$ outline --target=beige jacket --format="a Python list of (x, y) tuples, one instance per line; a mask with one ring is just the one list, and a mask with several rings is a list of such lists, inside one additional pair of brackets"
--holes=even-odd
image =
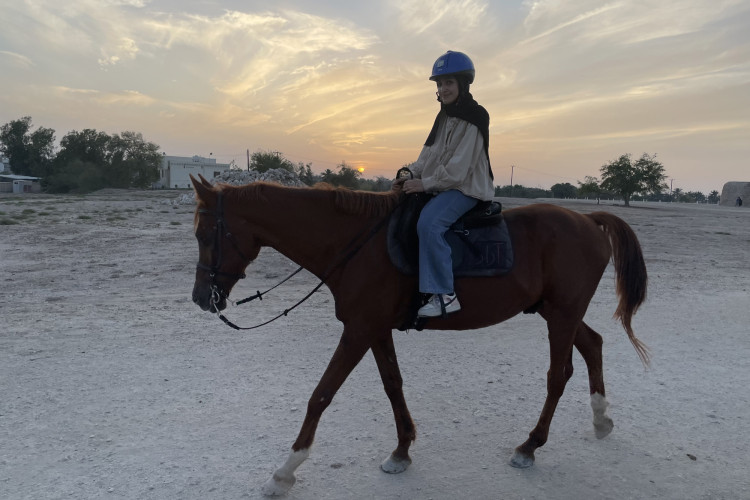
[(425, 191), (433, 193), (456, 189), (468, 196), (485, 201), (491, 200), (494, 195), (494, 186), (490, 177), (488, 160), (485, 154), (483, 139), (479, 130), (475, 125), (459, 118), (443, 116), (438, 126), (435, 142), (431, 145), (423, 148), (416, 162), (408, 167), (417, 179), (421, 177)]

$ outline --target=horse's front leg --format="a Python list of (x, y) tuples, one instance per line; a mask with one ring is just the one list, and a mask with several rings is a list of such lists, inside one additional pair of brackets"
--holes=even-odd
[(406, 404), (402, 388), (403, 382), (397, 360), (391, 332), (389, 330), (388, 334), (373, 343), (372, 349), (383, 383), (385, 391), (391, 403), (396, 423), (398, 439), (398, 446), (380, 466), (383, 471), (389, 473), (400, 473), (407, 469), (411, 462), (408, 451), (411, 444), (416, 438), (416, 429)]
[(346, 326), (338, 346), (321, 379), (310, 397), (305, 418), (303, 424), (289, 456), (285, 464), (276, 470), (273, 475), (264, 485), (262, 490), (264, 495), (271, 496), (284, 495), (296, 482), (295, 471), (309, 455), (318, 423), (323, 412), (328, 407), (336, 393), (353, 369), (361, 360), (370, 347), (369, 340), (365, 336), (351, 334)]

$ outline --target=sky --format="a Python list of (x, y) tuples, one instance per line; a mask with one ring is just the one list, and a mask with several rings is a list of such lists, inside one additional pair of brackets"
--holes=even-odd
[(0, 124), (31, 115), (34, 125), (55, 129), (58, 142), (67, 132), (94, 129), (111, 134), (134, 130), (169, 155), (210, 157), (246, 166), (246, 151), (277, 151), (295, 163), (310, 163), (316, 173), (342, 164), (364, 169), (364, 177), (394, 177), (397, 168), (416, 160), (439, 107), (430, 75), (433, 62), (447, 50), (462, 51), (471, 57), (477, 70), (471, 94), (490, 112), (490, 156), (497, 185), (517, 184), (541, 188), (600, 175), (600, 167), (624, 154), (656, 154), (673, 188), (708, 193), (731, 181), (750, 181), (750, 4), (747, 0), (452, 0), (317, 1), (289, 0), (0, 0)]

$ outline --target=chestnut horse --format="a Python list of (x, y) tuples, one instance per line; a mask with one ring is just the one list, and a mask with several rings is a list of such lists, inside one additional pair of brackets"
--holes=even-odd
[[(386, 247), (386, 229), (382, 223), (404, 196), (399, 190), (383, 193), (362, 192), (324, 186), (293, 188), (265, 183), (255, 183), (239, 187), (225, 185), (213, 186), (201, 177), (201, 181), (191, 178), (196, 192), (195, 234), (199, 244), (199, 259), (192, 300), (204, 310), (215, 312), (225, 309), (228, 295), (262, 247), (271, 247), (324, 280), (335, 300), (335, 314), (344, 326), (339, 345), (309, 400), (304, 421), (287, 460), (263, 486), (267, 495), (285, 494), (295, 481), (295, 471), (308, 456), (319, 420), (343, 382), (367, 352), (371, 349), (394, 413), (398, 439), (397, 447), (380, 466), (387, 473), (402, 473), (410, 464), (409, 448), (416, 436), (415, 427), (406, 404), (391, 331), (403, 324), (409, 314), (417, 278), (399, 273), (389, 260)], [(460, 330), (481, 328), (500, 323), (522, 312), (536, 312), (547, 321), (551, 360), (547, 378), (547, 395), (541, 414), (528, 439), (514, 450), (510, 465), (529, 468), (534, 462), (534, 451), (546, 443), (553, 413), (573, 371), (572, 348), (578, 349), (588, 368), (593, 422), (597, 438), (609, 435), (614, 425), (608, 415), (602, 367), (602, 337), (582, 320), (608, 262), (613, 258), (619, 303), (615, 313), (644, 364), (648, 364), (648, 352), (632, 331), (631, 318), (646, 297), (647, 275), (640, 245), (632, 229), (620, 218), (604, 212), (581, 214), (553, 205), (539, 204), (503, 211), (514, 246), (515, 263), (510, 273), (496, 277), (458, 278), (454, 284), (463, 309), (446, 317), (427, 320), (426, 329)]]

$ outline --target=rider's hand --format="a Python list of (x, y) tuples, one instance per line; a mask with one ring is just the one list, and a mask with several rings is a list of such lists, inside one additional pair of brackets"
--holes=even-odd
[(392, 181), (392, 184), (391, 189), (395, 191), (402, 191), (404, 182), (408, 179), (405, 178), (397, 178)]
[(406, 180), (403, 184), (403, 192), (407, 194), (422, 192), (426, 191), (425, 190), (421, 179), (412, 179)]

